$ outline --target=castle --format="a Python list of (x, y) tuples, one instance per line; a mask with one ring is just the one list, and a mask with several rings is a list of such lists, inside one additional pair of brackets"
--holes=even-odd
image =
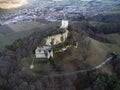
[(70, 23), (66, 20), (62, 20), (61, 25), (61, 27), (60, 28), (65, 30), (65, 32), (61, 34), (57, 34), (52, 36), (48, 36), (48, 37), (44, 39), (46, 43), (45, 42), (45, 46), (41, 47), (37, 47), (35, 51), (35, 54), (36, 58), (45, 58), (49, 59), (51, 56), (53, 59), (53, 54), (52, 45), (56, 45), (64, 42), (68, 36), (69, 30), (68, 32), (67, 28), (69, 24)]
[[(69, 32), (68, 32), (67, 28), (69, 23), (67, 20), (62, 20), (60, 28), (65, 30), (65, 32), (61, 34), (57, 34), (52, 36), (47, 36), (49, 37), (45, 38), (46, 45), (52, 45), (50, 44), (54, 45), (59, 44), (65, 41), (67, 37)], [(62, 37), (62, 41), (61, 39)]]

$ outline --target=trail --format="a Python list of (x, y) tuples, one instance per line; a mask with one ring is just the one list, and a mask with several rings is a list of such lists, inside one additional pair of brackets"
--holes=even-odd
[[(75, 75), (75, 74), (87, 72), (96, 70), (100, 68), (108, 62), (113, 59), (113, 56), (108, 57), (105, 61), (104, 61), (100, 64), (94, 67), (88, 69), (80, 70), (73, 72), (64, 73), (60, 73), (48, 75), (42, 75), (42, 77), (59, 77), (66, 76)], [(41, 76), (41, 75), (40, 74), (40, 76)]]

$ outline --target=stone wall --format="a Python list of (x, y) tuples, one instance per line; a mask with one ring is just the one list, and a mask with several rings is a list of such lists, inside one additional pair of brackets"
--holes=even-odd
[(46, 38), (45, 39), (46, 45), (54, 45), (59, 44), (65, 41), (68, 36), (68, 30), (65, 30), (65, 33), (61, 34), (53, 35), (54, 36), (49, 36)]

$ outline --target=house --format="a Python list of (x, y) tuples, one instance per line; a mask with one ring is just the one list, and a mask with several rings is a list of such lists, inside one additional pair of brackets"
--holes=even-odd
[(42, 47), (37, 47), (35, 51), (35, 54), (36, 58), (50, 59), (48, 58), (52, 57), (53, 59), (53, 51), (51, 46), (44, 46)]

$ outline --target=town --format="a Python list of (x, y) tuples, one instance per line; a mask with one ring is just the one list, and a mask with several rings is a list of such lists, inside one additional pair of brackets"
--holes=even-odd
[(91, 3), (80, 6), (81, 5), (75, 5), (78, 3), (63, 5), (56, 5), (54, 4), (50, 6), (48, 6), (41, 8), (40, 6), (27, 8), (25, 9), (21, 9), (12, 13), (2, 14), (0, 17), (0, 24), (3, 25), (12, 23), (16, 24), (14, 23), (20, 23), (26, 21), (41, 21), (39, 20), (44, 19), (48, 21), (58, 21), (63, 19), (74, 20), (79, 20), (81, 18), (86, 18), (84, 19), (91, 17), (104, 13), (110, 10), (112, 10), (107, 6), (101, 6), (101, 2), (91, 2)]

